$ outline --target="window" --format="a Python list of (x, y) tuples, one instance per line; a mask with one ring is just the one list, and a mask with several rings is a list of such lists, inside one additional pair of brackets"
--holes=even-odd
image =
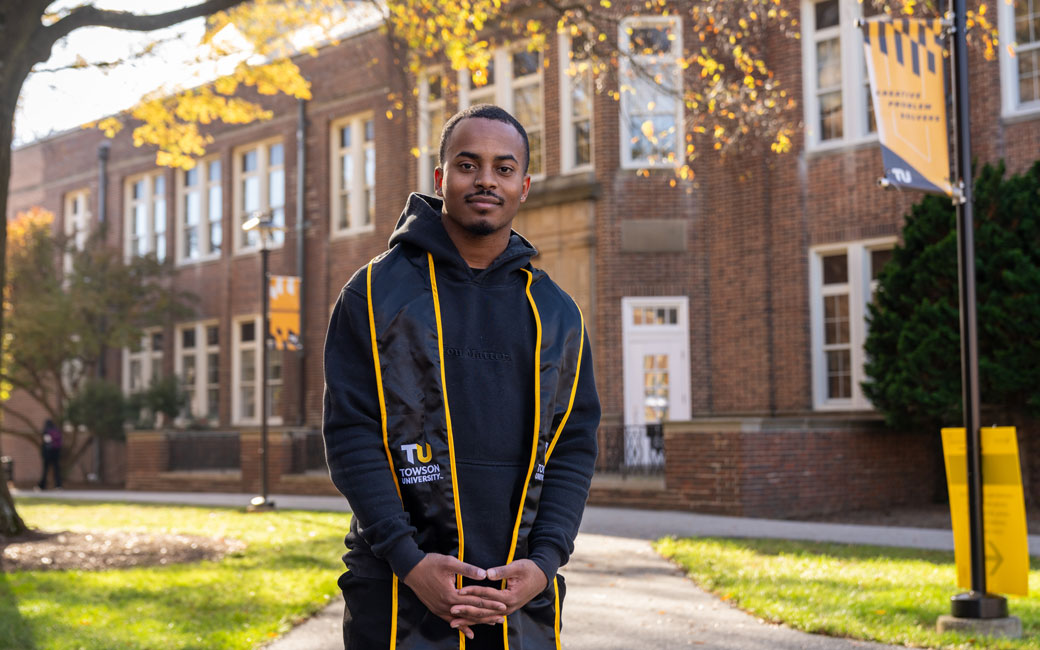
[(561, 33), (559, 37), (561, 111), (560, 109), (562, 170), (566, 172), (581, 171), (592, 167), (592, 106), (593, 94), (591, 65), (586, 54), (586, 39), (581, 35), (570, 36)]
[(375, 161), (374, 120), (371, 115), (361, 115), (338, 120), (332, 124), (331, 167), (333, 171), (332, 195), (332, 233), (337, 234), (347, 234), (372, 230), (375, 210)]
[(419, 119), (418, 138), (419, 190), (432, 195), (434, 191), (434, 170), (439, 164), (439, 147), (441, 131), (446, 120), (445, 89), (444, 76), (438, 71), (427, 71), (420, 80), (419, 93)]
[(219, 329), (217, 323), (193, 323), (179, 327), (176, 340), (175, 373), (180, 378), (182, 387), (189, 397), (185, 415), (191, 419), (206, 420), (213, 424), (219, 422), (219, 402), (220, 396), (219, 377), (220, 373), (219, 360)]
[(130, 394), (136, 393), (146, 389), (162, 376), (163, 344), (163, 331), (158, 328), (150, 328), (144, 331), (140, 345), (137, 349), (124, 349), (123, 362), (123, 388), (125, 393)]
[[(262, 379), (260, 369), (260, 333), (262, 329), (262, 318), (258, 316), (237, 320), (234, 324), (234, 341), (232, 415), (232, 420), (237, 423), (254, 423), (260, 420), (261, 387)], [(268, 422), (274, 424), (281, 423), (280, 413), (282, 400), (284, 352), (269, 347), (267, 351), (268, 373), (267, 379), (268, 389)]]
[(90, 214), (88, 204), (90, 191), (83, 189), (66, 194), (64, 204), (64, 229), (67, 242), (70, 248), (64, 257), (64, 268), (66, 273), (71, 272), (73, 259), (71, 254), (72, 250), (79, 251), (83, 250), (86, 244), (90, 229)]
[(126, 212), (125, 217), (125, 257), (142, 256), (153, 253), (160, 262), (165, 261), (167, 248), (166, 178), (164, 172), (153, 173), (129, 178), (126, 182), (125, 195)]
[(270, 214), (274, 226), (281, 229), (272, 233), (270, 245), (277, 247), (284, 243), (285, 211), (285, 191), (284, 146), (280, 141), (269, 141), (236, 151), (235, 157), (235, 191), (234, 202), (236, 215), (234, 240), (236, 253), (249, 252), (259, 249), (259, 233), (257, 229), (246, 231), (241, 230), (242, 224), (257, 214)]
[(810, 256), (812, 340), (813, 346), (813, 406), (818, 409), (872, 409), (859, 386), (865, 378), (863, 373), (864, 357), (863, 347), (867, 332), (867, 306), (872, 299), (879, 273), (891, 256), (894, 240), (886, 239), (819, 247), (812, 250)]
[(682, 55), (681, 24), (677, 17), (634, 17), (623, 19), (620, 26), (619, 45), (622, 55), (620, 66), (620, 121), (622, 162), (623, 168), (675, 166), (681, 158), (684, 133), (683, 125), (682, 78), (678, 60)]
[(531, 154), (528, 173), (533, 176), (544, 174), (544, 100), (541, 53), (528, 51), (523, 44), (500, 49), (494, 51), (488, 65), (486, 85), (479, 85), (467, 68), (459, 71), (460, 109), (479, 103), (488, 103), (497, 105), (512, 113), (527, 131)]
[(193, 169), (178, 172), (177, 235), (176, 247), (178, 262), (185, 263), (218, 257), (222, 251), (223, 234), (223, 195), (221, 182), (222, 164), (220, 159), (200, 160)]
[(997, 2), (1000, 43), (1011, 43), (1009, 47), (1000, 47), (1001, 76), (1003, 100), (1003, 115), (1008, 116), (1016, 114), (1040, 111), (1040, 0), (1015, 0), (1007, 2)]
[(806, 113), (807, 144), (810, 148), (829, 145), (834, 143), (859, 141), (870, 137), (876, 132), (860, 29), (854, 24), (858, 18), (874, 15), (877, 11), (872, 2), (860, 2), (856, 0), (802, 0), (804, 101)]

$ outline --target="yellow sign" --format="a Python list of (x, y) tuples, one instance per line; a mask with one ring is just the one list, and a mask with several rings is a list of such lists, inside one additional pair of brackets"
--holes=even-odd
[[(1028, 595), (1028, 577), (1029, 559), (1024, 500), (1015, 427), (981, 428), (983, 499), (983, 522), (987, 591), (994, 594)], [(965, 429), (961, 428), (943, 428), (942, 433), (959, 587), (971, 590), (970, 545)]]
[(276, 349), (287, 350), (301, 350), (300, 327), (300, 278), (293, 276), (285, 276), (271, 275), (269, 279), (269, 335), (273, 340)]
[(870, 84), (873, 109), (880, 141), (886, 182), (891, 185), (952, 196), (944, 88), (944, 65), (941, 22), (937, 20), (909, 19), (890, 19), (886, 17), (863, 23), (864, 47)]

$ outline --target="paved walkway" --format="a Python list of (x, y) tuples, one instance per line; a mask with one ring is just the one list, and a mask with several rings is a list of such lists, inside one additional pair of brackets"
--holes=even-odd
[[(680, 512), (588, 507), (571, 561), (562, 571), (569, 582), (563, 636), (566, 650), (635, 650), (695, 648), (726, 650), (886, 650), (891, 646), (805, 634), (784, 627), (766, 624), (728, 605), (699, 589), (671, 564), (654, 553), (647, 541), (666, 535), (689, 536), (764, 537), (952, 550), (952, 533), (943, 530), (769, 520), (702, 515)], [(224, 494), (158, 493), (114, 491), (66, 491), (37, 493), (15, 492), (18, 497), (51, 496), (67, 499), (100, 500), (244, 507), (252, 495)], [(266, 650), (340, 650), (342, 646), (340, 627), (342, 600), (337, 600), (316, 616), (268, 646)], [(273, 496), (278, 508), (335, 511), (349, 511), (346, 501), (338, 497)], [(1031, 555), (1040, 555), (1040, 536), (1029, 536)]]

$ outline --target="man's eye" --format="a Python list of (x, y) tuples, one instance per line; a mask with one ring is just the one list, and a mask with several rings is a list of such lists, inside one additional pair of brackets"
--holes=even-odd
[(505, 174), (511, 173), (514, 170), (510, 167), (500, 167), (499, 170), (500, 173)]

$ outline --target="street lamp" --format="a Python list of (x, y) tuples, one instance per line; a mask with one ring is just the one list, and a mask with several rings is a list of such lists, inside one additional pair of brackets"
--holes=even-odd
[(259, 233), (260, 239), (261, 271), (261, 300), (262, 322), (260, 353), (261, 381), (261, 445), (260, 454), (261, 476), (261, 494), (252, 498), (248, 507), (248, 511), (269, 511), (274, 509), (275, 503), (268, 498), (268, 383), (267, 355), (269, 322), (268, 308), (269, 296), (268, 262), (269, 250), (269, 242), (273, 233), (284, 229), (274, 225), (272, 210), (252, 212), (249, 219), (242, 224), (242, 230), (247, 232), (255, 230)]

